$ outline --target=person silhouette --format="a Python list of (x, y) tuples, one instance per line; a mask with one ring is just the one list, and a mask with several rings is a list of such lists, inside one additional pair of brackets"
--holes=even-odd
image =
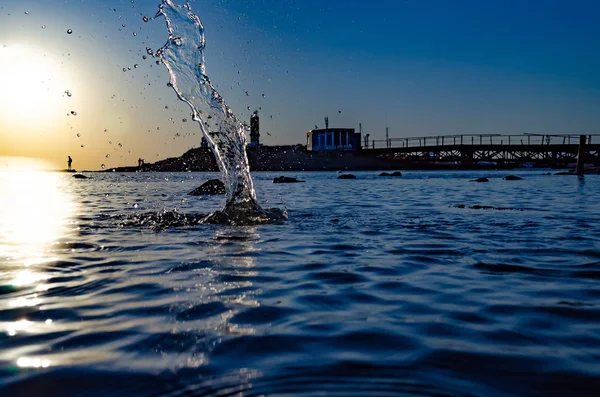
[(68, 170), (71, 170), (72, 162), (73, 161), (71, 157), (69, 155), (68, 158)]

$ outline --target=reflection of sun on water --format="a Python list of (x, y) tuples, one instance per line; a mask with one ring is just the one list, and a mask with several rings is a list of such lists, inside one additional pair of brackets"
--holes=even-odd
[[(46, 266), (51, 266), (57, 259), (50, 251), (53, 244), (58, 240), (68, 237), (73, 232), (73, 227), (70, 223), (74, 212), (74, 204), (68, 193), (67, 175), (32, 170), (30, 162), (29, 166), (19, 167), (20, 171), (0, 171), (0, 259), (2, 263), (0, 270), (0, 285), (24, 292), (15, 298), (0, 301), (0, 311), (18, 308), (36, 307), (44, 302), (38, 294), (48, 288), (43, 283), (51, 277), (46, 270)], [(52, 319), (39, 322), (33, 322), (24, 317), (16, 321), (8, 322), (1, 325), (0, 332), (4, 331), (9, 338), (20, 334), (44, 333), (52, 323)], [(51, 362), (47, 358), (25, 357), (10, 357), (20, 367), (45, 368), (50, 366)], [(4, 354), (0, 354), (0, 358), (8, 358)]]

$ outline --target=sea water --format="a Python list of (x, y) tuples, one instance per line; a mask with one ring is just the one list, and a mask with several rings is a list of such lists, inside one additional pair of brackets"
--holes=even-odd
[[(339, 173), (287, 173), (306, 183), (273, 185), (272, 179), (281, 173), (253, 173), (256, 192), (270, 205), (289, 207), (289, 220), (277, 224), (240, 227), (201, 224), (161, 229), (128, 221), (147, 211), (209, 212), (221, 208), (223, 197), (189, 197), (186, 193), (217, 174), (193, 173), (92, 173), (87, 180), (77, 180), (66, 174), (0, 174), (0, 396), (140, 396), (311, 395), (524, 396), (595, 396), (600, 386), (600, 216), (596, 199), (600, 193), (600, 176), (546, 176), (547, 170), (516, 171), (523, 181), (502, 181), (505, 172), (406, 172), (399, 178), (379, 177), (377, 172), (356, 172), (357, 180), (338, 180)], [(32, 188), (41, 200), (35, 208), (23, 198)], [(469, 182), (479, 177), (489, 177), (489, 183)]]

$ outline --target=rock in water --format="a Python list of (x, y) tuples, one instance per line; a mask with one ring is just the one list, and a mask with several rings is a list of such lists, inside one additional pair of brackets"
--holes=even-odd
[(383, 172), (379, 174), (380, 177), (384, 177), (391, 176), (391, 174), (387, 172)]
[(338, 176), (337, 180), (338, 179), (356, 179), (356, 176), (352, 174), (345, 174)]
[(523, 178), (517, 176), (511, 175), (507, 175), (509, 176), (506, 176), (502, 179), (509, 181), (523, 180)]
[(82, 174), (74, 174), (72, 177), (76, 179), (88, 179), (90, 178)]
[(287, 210), (283, 210), (275, 208), (264, 209), (251, 202), (246, 203), (228, 204), (223, 210), (217, 211), (209, 215), (200, 222), (206, 224), (223, 224), (236, 226), (237, 225), (253, 225), (270, 224), (287, 220)]
[(216, 179), (212, 179), (204, 183), (199, 187), (193, 190), (192, 192), (188, 193), (188, 195), (196, 196), (209, 195), (221, 195), (225, 194), (225, 187), (222, 181)]
[(402, 173), (398, 171), (394, 172), (390, 175), (394, 177), (398, 177), (402, 176)]
[(306, 182), (303, 180), (299, 180), (295, 178), (291, 177), (282, 176), (274, 178), (273, 183), (295, 183)]
[(487, 178), (483, 177), (479, 178), (478, 178), (474, 180), (471, 180), (471, 182), (489, 182), (489, 180)]

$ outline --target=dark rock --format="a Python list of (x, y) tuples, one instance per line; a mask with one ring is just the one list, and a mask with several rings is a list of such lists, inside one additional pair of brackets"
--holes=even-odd
[(216, 179), (212, 179), (204, 183), (199, 187), (193, 190), (192, 192), (188, 193), (188, 195), (196, 196), (209, 195), (220, 195), (225, 194), (225, 187), (222, 181)]
[(76, 179), (88, 179), (90, 178), (82, 174), (74, 174), (72, 177)]
[(523, 178), (517, 176), (511, 175), (507, 175), (509, 176), (506, 176), (502, 179), (505, 180), (510, 181), (523, 180)]
[(337, 177), (339, 178), (336, 179), (356, 179), (356, 176), (352, 174), (343, 174)]
[(382, 173), (378, 175), (381, 177), (389, 177), (389, 176), (393, 177), (397, 177), (402, 176), (402, 173), (398, 171), (391, 173), (386, 172), (382, 172)]
[(475, 179), (477, 180), (471, 180), (471, 182), (489, 182), (489, 180), (487, 178), (483, 177), (479, 178)]
[(303, 180), (299, 180), (295, 178), (291, 177), (282, 176), (274, 178), (273, 183), (297, 183), (306, 182)]
[(494, 209), (494, 207), (492, 206), (478, 205), (474, 205), (468, 208), (472, 209), (476, 209), (474, 210), (482, 209), (486, 210), (490, 209)]

